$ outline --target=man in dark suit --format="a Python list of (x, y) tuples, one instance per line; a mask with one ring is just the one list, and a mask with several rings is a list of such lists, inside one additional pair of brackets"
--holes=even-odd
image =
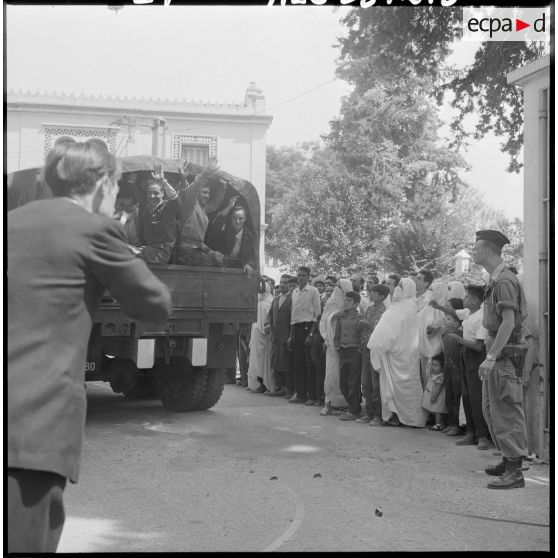
[(127, 245), (125, 231), (121, 224), (108, 217), (113, 215), (116, 195), (118, 171), (114, 158), (98, 143), (69, 143), (54, 148), (49, 156), (45, 170), (55, 197), (47, 200), (35, 201), (9, 212), (7, 216), (8, 368), (7, 378), (8, 394), (8, 552), (52, 552), (56, 550), (64, 522), (63, 492), (67, 479), (75, 483), (78, 479), (86, 411), (84, 376), (87, 348), (95, 311), (106, 287), (132, 319), (163, 323), (171, 312), (170, 293), (165, 285), (154, 276), (143, 261), (134, 257)]
[(279, 389), (269, 394), (276, 396), (286, 395), (289, 389), (294, 389), (289, 383), (289, 373), (292, 368), (292, 353), (287, 350), (287, 340), (290, 335), (291, 305), (292, 301), (288, 286), (289, 275), (282, 275), (279, 282), (280, 294), (273, 301), (266, 321), (265, 328), (266, 333), (271, 332), (272, 347), (271, 352), (271, 365), (275, 385)]
[(258, 269), (258, 238), (256, 234), (246, 226), (246, 209), (241, 205), (230, 206), (237, 201), (237, 197), (231, 199), (229, 206), (223, 211), (215, 217), (211, 225), (211, 231), (221, 231), (218, 233), (213, 233), (210, 240), (206, 235), (206, 241), (212, 244), (212, 248), (224, 254), (228, 257), (241, 260), (242, 262), (244, 271), (249, 274)]

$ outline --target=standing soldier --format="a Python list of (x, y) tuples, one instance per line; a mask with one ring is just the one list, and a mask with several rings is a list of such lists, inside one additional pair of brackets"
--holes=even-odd
[(522, 470), (522, 458), (527, 454), (526, 429), (522, 401), (522, 378), (524, 355), (524, 348), (520, 343), (521, 325), (526, 316), (526, 298), (516, 275), (504, 265), (501, 255), (502, 247), (510, 242), (501, 232), (493, 230), (483, 230), (476, 233), (476, 242), (474, 252), (474, 262), (484, 267), (490, 275), (489, 282), (485, 290), (483, 324), (488, 333), (486, 340), (486, 358), (479, 367), (479, 376), (483, 382), (482, 390), (483, 412), (493, 440), (497, 448), (502, 454), (502, 461), (496, 465), (486, 467), (485, 472), (490, 475), (500, 477), (486, 485), (492, 489), (507, 489), (525, 486)]

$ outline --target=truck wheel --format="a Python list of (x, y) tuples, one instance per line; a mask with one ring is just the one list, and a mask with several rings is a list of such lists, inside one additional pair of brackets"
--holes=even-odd
[(207, 381), (206, 389), (204, 395), (197, 408), (199, 410), (206, 410), (214, 406), (219, 400), (223, 392), (224, 384), (225, 370), (221, 369), (206, 369)]
[(156, 373), (156, 383), (159, 395), (164, 407), (172, 411), (177, 412), (196, 411), (205, 394), (207, 382), (207, 374), (203, 368), (193, 367), (188, 359), (184, 357), (171, 357), (168, 366), (164, 361), (155, 363)]

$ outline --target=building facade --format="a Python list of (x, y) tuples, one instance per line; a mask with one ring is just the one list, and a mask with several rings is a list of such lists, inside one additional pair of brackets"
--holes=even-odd
[(58, 137), (69, 136), (81, 141), (91, 138), (100, 138), (106, 142), (111, 152), (116, 156), (152, 154), (168, 158), (181, 158), (204, 165), (212, 155), (218, 158), (220, 167), (230, 173), (250, 181), (258, 191), (261, 211), (260, 236), (260, 259), (263, 265), (264, 259), (266, 142), (266, 134), (273, 117), (265, 113), (265, 96), (252, 81), (246, 90), (243, 103), (228, 104), (111, 97), (98, 97), (9, 91), (6, 100), (6, 150), (7, 172), (42, 166), (48, 152)]
[(538, 326), (540, 350), (539, 356), (541, 380), (539, 415), (539, 456), (548, 460), (550, 439), (550, 398), (551, 394), (549, 349), (551, 345), (549, 334), (550, 319), (549, 312), (549, 254), (550, 222), (554, 219), (549, 202), (549, 181), (550, 175), (549, 134), (550, 64), (550, 55), (530, 63), (508, 74), (507, 79), (509, 83), (523, 88), (524, 98), (524, 265), (523, 282), (530, 313)]

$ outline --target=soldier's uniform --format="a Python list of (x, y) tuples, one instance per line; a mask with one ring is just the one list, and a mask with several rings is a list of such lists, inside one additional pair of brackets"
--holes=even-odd
[[(486, 353), (489, 353), (502, 322), (502, 311), (507, 308), (514, 310), (514, 322), (515, 326), (506, 346), (495, 359), (493, 369), (483, 381), (482, 392), (482, 401), (483, 413), (493, 440), (503, 459), (501, 463), (493, 467), (487, 467), (486, 473), (497, 476), (502, 475), (507, 471), (520, 475), (522, 457), (527, 455), (526, 430), (522, 400), (523, 396), (522, 379), (522, 372), (524, 353), (521, 348), (522, 336), (522, 323), (527, 315), (525, 295), (516, 275), (502, 263), (493, 272), (485, 289), (483, 323), (488, 333), (486, 340)], [(477, 240), (489, 240), (501, 246), (509, 242), (506, 237), (495, 231), (478, 231)], [(489, 488), (512, 488), (500, 479), (489, 484)], [(501, 238), (495, 237), (488, 233), (497, 233)]]

